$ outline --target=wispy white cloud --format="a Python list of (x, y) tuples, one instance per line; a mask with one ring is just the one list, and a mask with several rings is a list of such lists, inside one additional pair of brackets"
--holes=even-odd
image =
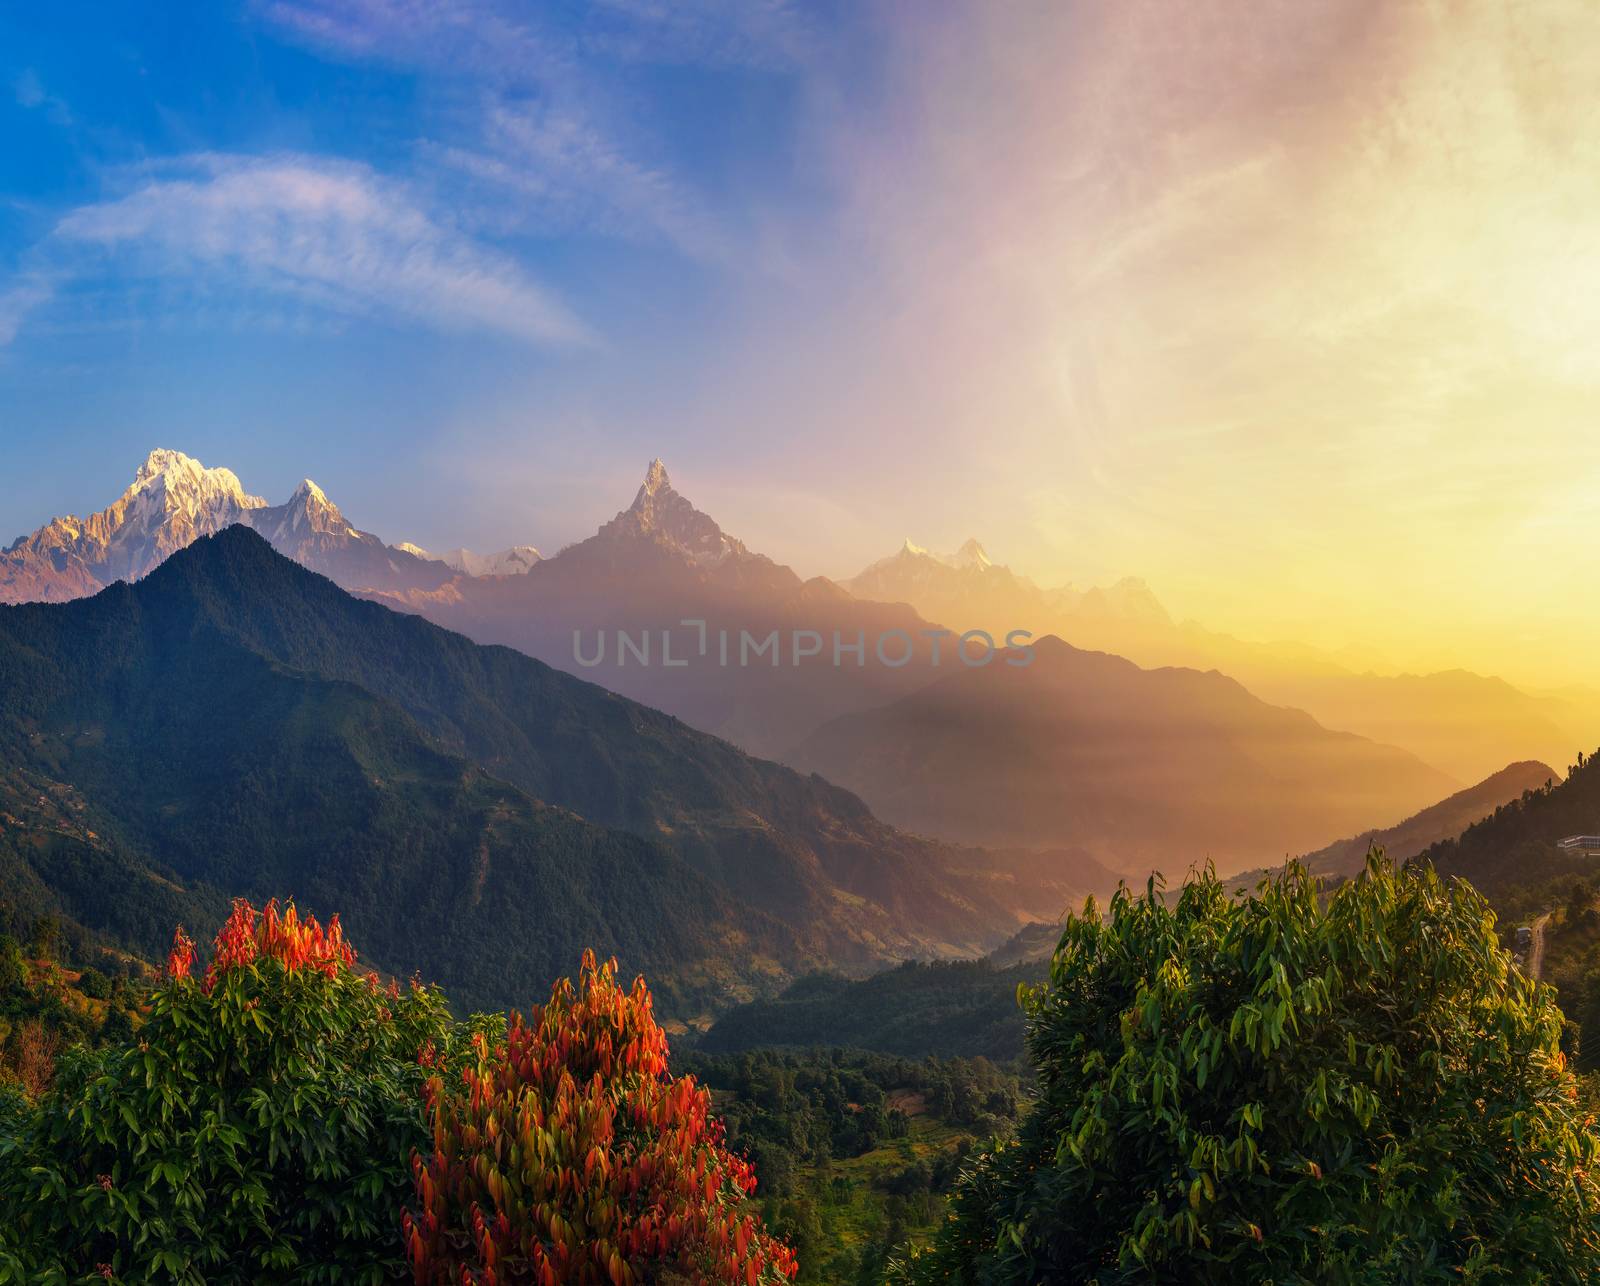
[(655, 123), (641, 120), (626, 88), (628, 66), (643, 61), (743, 67), (773, 71), (794, 68), (805, 46), (804, 27), (783, 0), (688, 0), (682, 4), (659, 4), (651, 0), (613, 0), (591, 7), (576, 25), (554, 26), (533, 9), (477, 0), (269, 0), (259, 11), (278, 31), (331, 57), (409, 68), (425, 74), (451, 106), (438, 114), (420, 155), (443, 166), (442, 184), (470, 178), (491, 222), (562, 233), (580, 225), (587, 233), (670, 246), (691, 259), (713, 263), (731, 258), (737, 237), (727, 221), (663, 156)]
[(586, 45), (632, 61), (739, 67), (776, 70), (803, 65), (811, 55), (814, 42), (809, 21), (791, 0), (595, 0), (590, 9), (590, 23), (583, 39)]
[(331, 55), (423, 68), (456, 78), (543, 79), (555, 75), (570, 55), (570, 40), (548, 34), (535, 25), (533, 13), (511, 14), (475, 0), (267, 0), (257, 8), (266, 21), (293, 38)]
[(251, 293), (292, 296), (314, 310), (392, 320), (428, 329), (488, 331), (531, 343), (565, 345), (589, 342), (589, 331), (563, 303), (509, 259), (442, 225), (414, 202), (405, 188), (363, 166), (295, 155), (260, 158), (208, 154), (186, 157), (154, 167), (125, 195), (74, 210), (61, 219), (35, 257), (50, 263), (50, 271), (14, 285), (0, 300), (0, 341), (11, 339), (26, 312), (50, 296), (49, 276), (76, 278), (108, 265), (94, 262), (101, 255), (119, 273)]
[(54, 285), (46, 276), (34, 274), (15, 282), (0, 291), (0, 349), (8, 346), (14, 339), (29, 314), (49, 300), (54, 295)]
[(30, 68), (22, 71), (15, 76), (12, 83), (14, 98), (18, 105), (30, 110), (41, 110), (57, 125), (69, 125), (72, 121), (72, 114), (65, 100), (47, 91), (36, 71)]
[(690, 257), (707, 263), (723, 259), (731, 252), (725, 228), (704, 206), (665, 171), (633, 160), (615, 141), (579, 114), (568, 114), (546, 104), (520, 105), (499, 101), (487, 106), (476, 146), (439, 148), (435, 155), (448, 166), (517, 198), (516, 218), (523, 223), (638, 242), (667, 244)]

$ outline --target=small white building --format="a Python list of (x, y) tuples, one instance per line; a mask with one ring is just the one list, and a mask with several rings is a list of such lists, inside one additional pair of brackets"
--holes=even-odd
[(1586, 856), (1600, 856), (1600, 835), (1577, 835), (1558, 840), (1558, 848)]

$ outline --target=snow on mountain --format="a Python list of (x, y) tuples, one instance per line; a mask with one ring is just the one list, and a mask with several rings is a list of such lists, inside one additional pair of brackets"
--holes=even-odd
[(1171, 627), (1170, 617), (1144, 582), (1129, 578), (1106, 587), (1047, 589), (993, 561), (976, 538), (967, 540), (954, 554), (939, 555), (907, 539), (896, 553), (875, 562), (844, 585), (859, 598), (909, 603), (925, 616), (953, 628), (1030, 629), (1036, 633), (1057, 632), (1066, 636), (1089, 620), (1124, 623), (1141, 627)]
[(531, 545), (517, 545), (495, 553), (483, 554), (460, 548), (438, 555), (439, 559), (459, 572), (473, 577), (526, 574), (543, 557), (538, 549)]
[(698, 566), (715, 566), (732, 557), (748, 555), (749, 551), (740, 541), (726, 535), (714, 520), (673, 489), (663, 462), (658, 458), (653, 460), (630, 508), (619, 513), (597, 533), (597, 540), (610, 541), (642, 536), (678, 551)]
[(395, 548), (419, 558), (439, 561), (461, 574), (472, 577), (499, 576), (525, 574), (544, 558), (534, 545), (516, 545), (494, 553), (481, 554), (465, 548), (459, 548), (435, 554), (410, 542), (401, 542)]
[(980, 570), (995, 566), (983, 546), (974, 538), (969, 538), (955, 553), (939, 554), (906, 538), (897, 552), (872, 564), (855, 580), (861, 580), (877, 573), (894, 572), (901, 575), (923, 563), (959, 571), (970, 568)]
[(975, 538), (969, 538), (955, 553), (946, 560), (950, 565), (959, 568), (970, 566), (984, 568), (992, 565), (992, 561), (983, 547)]
[(137, 580), (196, 539), (235, 524), (252, 525), (281, 552), (349, 588), (433, 588), (451, 576), (450, 568), (385, 545), (378, 537), (356, 530), (317, 484), (306, 478), (284, 505), (271, 506), (264, 498), (247, 493), (231, 469), (209, 468), (179, 451), (156, 449), (140, 466), (131, 485), (112, 505), (86, 518), (59, 517), (0, 552), (0, 602), (63, 601), (91, 594), (117, 580)]
[(136, 474), (133, 482), (112, 505), (87, 517), (59, 516), (31, 535), (17, 540), (0, 555), (0, 601), (61, 601), (91, 593), (117, 579), (137, 579), (201, 535), (210, 534), (234, 523), (249, 521), (250, 513), (266, 506), (266, 500), (246, 493), (236, 475), (226, 468), (207, 468), (181, 452), (159, 449), (151, 452)]

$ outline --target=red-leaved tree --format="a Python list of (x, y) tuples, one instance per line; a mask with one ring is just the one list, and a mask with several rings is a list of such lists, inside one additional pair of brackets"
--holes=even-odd
[(651, 996), (641, 978), (626, 992), (617, 984), (614, 960), (598, 966), (592, 953), (584, 953), (578, 986), (563, 978), (526, 1022), (514, 1013), (503, 1041), (479, 1036), (458, 1081), (436, 1059), (424, 1092), (433, 1133), (432, 1155), (413, 1159), (416, 1205), (403, 1216), (406, 1251), (418, 1286), (625, 1285), (660, 1280), (666, 1270), (694, 1281), (746, 1286), (787, 1282), (798, 1272), (794, 1252), (766, 1232), (747, 1198), (756, 1185), (750, 1166), (727, 1150), (707, 1092), (692, 1080), (668, 1075), (666, 1036), (653, 1017)]

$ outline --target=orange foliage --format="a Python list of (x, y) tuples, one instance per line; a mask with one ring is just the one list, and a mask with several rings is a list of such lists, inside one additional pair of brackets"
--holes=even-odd
[(170, 978), (177, 979), (189, 977), (195, 960), (195, 948), (192, 939), (187, 935), (181, 925), (175, 929), (173, 943), (167, 962), (167, 971)]
[[(325, 930), (312, 915), (301, 919), (293, 902), (280, 914), (276, 898), (269, 901), (259, 914), (247, 899), (234, 899), (232, 913), (214, 939), (212, 957), (201, 986), (208, 994), (222, 976), (234, 969), (246, 967), (261, 959), (275, 959), (288, 971), (310, 968), (331, 976), (354, 964), (355, 952), (344, 939), (338, 915), (332, 916)], [(195, 959), (194, 943), (179, 926), (168, 959), (168, 974), (174, 978), (190, 977)]]
[(433, 1155), (413, 1160), (417, 1207), (403, 1216), (406, 1249), (417, 1286), (626, 1285), (654, 1280), (654, 1269), (670, 1265), (696, 1281), (745, 1286), (786, 1281), (798, 1272), (794, 1253), (768, 1234), (744, 1202), (756, 1183), (751, 1167), (725, 1149), (721, 1124), (710, 1115), (710, 1095), (690, 1078), (674, 1080), (667, 1073), (667, 1045), (642, 978), (626, 993), (616, 984), (614, 960), (600, 966), (585, 952), (578, 989), (564, 978), (526, 1023), (515, 1013), (503, 1043), (476, 1037), (475, 1058), (451, 1092), (437, 1067), (425, 1090), (433, 1131)]

